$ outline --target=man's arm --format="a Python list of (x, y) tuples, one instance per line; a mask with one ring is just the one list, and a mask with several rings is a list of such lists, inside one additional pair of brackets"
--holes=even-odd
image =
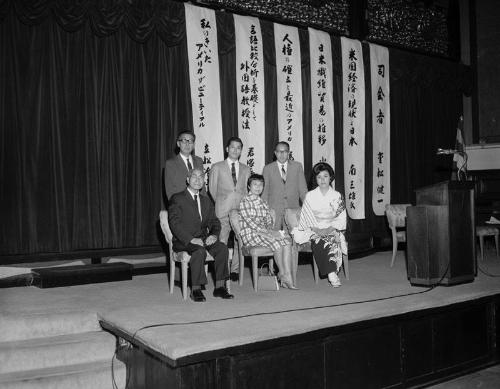
[(210, 170), (209, 177), (209, 193), (215, 203), (217, 196), (218, 175), (218, 165), (214, 164)]
[(308, 191), (308, 190), (305, 178), (303, 167), (301, 163), (298, 163), (299, 170), (298, 175), (298, 187), (300, 200), (303, 202)]
[(214, 206), (212, 204), (211, 200), (207, 198), (206, 204), (207, 204), (209, 210), (208, 215), (208, 221), (207, 219), (208, 225), (209, 235), (213, 235), (217, 237), (218, 239), (221, 229), (221, 227), (220, 220), (216, 217), (215, 212)]
[(269, 165), (265, 165), (263, 169), (264, 185), (264, 189), (262, 193), (261, 197), (265, 202), (269, 203), (270, 180), (271, 178), (270, 176)]
[(168, 210), (168, 219), (170, 228), (174, 236), (186, 246), (188, 245), (190, 241), (194, 238), (187, 230), (184, 226), (184, 221), (182, 209), (179, 198), (179, 196), (173, 196), (170, 201), (170, 204)]

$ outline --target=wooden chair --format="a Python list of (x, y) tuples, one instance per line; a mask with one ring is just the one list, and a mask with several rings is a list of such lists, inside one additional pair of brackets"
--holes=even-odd
[(397, 251), (398, 242), (406, 242), (406, 208), (412, 205), (410, 204), (387, 204), (385, 208), (386, 215), (388, 222), (390, 228), (392, 233), (393, 253), (390, 267), (393, 267)]
[[(273, 256), (273, 252), (270, 248), (259, 246), (244, 246), (240, 236), (241, 228), (241, 222), (239, 210), (232, 210), (230, 213), (230, 223), (235, 235), (238, 255), (239, 255), (239, 286), (243, 285), (244, 259), (245, 255), (252, 257), (252, 274), (254, 290), (257, 291), (258, 281), (258, 259), (261, 257), (266, 257)], [(269, 269), (273, 271), (274, 259), (269, 259)], [(271, 209), (271, 214), (274, 222), (275, 216), (274, 211)]]
[(494, 236), (495, 242), (497, 259), (499, 256), (499, 238), (500, 232), (498, 228), (497, 227), (489, 226), (477, 226), (476, 229), (476, 235), (479, 239), (480, 247), (481, 260), (484, 260), (484, 237), (487, 236)]
[[(299, 245), (294, 241), (292, 246), (293, 260), (293, 270), (292, 274), (293, 282), (296, 283), (296, 276), (298, 264), (298, 252), (305, 252), (312, 253), (311, 244), (309, 242)], [(300, 217), (301, 208), (289, 208), (285, 210), (285, 222), (287, 226), (290, 231), (294, 228), (298, 226)], [(349, 270), (349, 264), (348, 255), (343, 255), (343, 266), (342, 266), (346, 279), (349, 280), (350, 279)], [(318, 268), (313, 256), (312, 255), (313, 269), (314, 278), (316, 285), (319, 281), (319, 273)]]
[[(175, 263), (177, 262), (181, 264), (181, 282), (183, 299), (186, 300), (188, 296), (187, 290), (188, 270), (188, 266), (191, 257), (186, 251), (178, 252), (173, 251), (172, 241), (173, 235), (170, 229), (168, 221), (168, 212), (165, 210), (161, 210), (159, 216), (161, 228), (169, 247), (170, 269), (169, 289), (170, 293), (173, 293), (175, 274)], [(214, 258), (208, 253), (205, 262), (215, 261)], [(208, 264), (205, 263), (205, 272), (208, 273)]]

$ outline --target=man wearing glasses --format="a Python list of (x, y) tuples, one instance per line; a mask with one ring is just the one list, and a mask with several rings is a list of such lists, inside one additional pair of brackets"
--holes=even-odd
[[(177, 146), (179, 150), (178, 154), (166, 161), (164, 175), (164, 182), (167, 199), (170, 201), (171, 196), (176, 193), (184, 191), (186, 188), (186, 178), (190, 170), (195, 169), (201, 169), (203, 172), (203, 160), (199, 157), (193, 154), (196, 136), (193, 132), (185, 130), (179, 133), (177, 137)], [(202, 185), (201, 193), (205, 193), (205, 185)]]

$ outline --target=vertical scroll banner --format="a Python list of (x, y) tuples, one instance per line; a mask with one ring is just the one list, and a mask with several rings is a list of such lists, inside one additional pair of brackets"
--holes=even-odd
[(365, 213), (365, 99), (365, 88), (364, 69), (362, 47), (359, 41), (341, 37), (343, 96), (343, 122), (344, 178), (346, 197), (346, 208), (349, 216), (353, 219), (365, 219)]
[(290, 159), (304, 163), (302, 111), (301, 56), (299, 36), (298, 28), (274, 23), (274, 33), (276, 57), (277, 87), (278, 133), (279, 132), (279, 141), (287, 141), (290, 145)]
[(206, 174), (210, 170), (212, 163), (223, 159), (224, 155), (222, 132), (220, 89), (218, 51), (216, 21), (215, 12), (206, 8), (198, 7), (185, 3), (185, 13), (188, 56), (194, 131), (196, 138), (196, 154), (203, 158), (204, 167)]
[(372, 106), (373, 148), (373, 184), (372, 203), (374, 214), (380, 216), (384, 215), (385, 209), (385, 205), (390, 203), (390, 108), (389, 65), (389, 49), (375, 44), (370, 44), (370, 62)]
[(313, 164), (320, 162), (328, 162), (333, 168), (335, 163), (334, 148), (334, 111), (333, 98), (332, 54), (330, 37), (328, 33), (310, 28), (308, 28), (309, 36), (311, 77), (312, 137), (312, 156)]
[(242, 154), (242, 161), (249, 166), (252, 172), (261, 172), (265, 162), (265, 117), (264, 94), (264, 77), (262, 37), (259, 19), (251, 17), (241, 16), (234, 14), (236, 53), (236, 80), (238, 104), (238, 133), (244, 144), (245, 148)]

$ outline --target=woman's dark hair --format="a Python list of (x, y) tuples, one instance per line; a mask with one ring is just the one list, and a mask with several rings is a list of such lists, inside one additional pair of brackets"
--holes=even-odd
[(255, 174), (251, 174), (247, 182), (247, 191), (251, 190), (250, 189), (251, 183), (254, 181), (261, 181), (265, 186), (265, 181), (263, 175), (257, 174), (253, 173)]
[(324, 171), (328, 172), (330, 176), (330, 184), (332, 183), (335, 178), (335, 173), (333, 169), (328, 163), (324, 162), (319, 162), (313, 166), (311, 175), (310, 186), (313, 189), (317, 187), (318, 186), (316, 178), (317, 178), (318, 174)]

